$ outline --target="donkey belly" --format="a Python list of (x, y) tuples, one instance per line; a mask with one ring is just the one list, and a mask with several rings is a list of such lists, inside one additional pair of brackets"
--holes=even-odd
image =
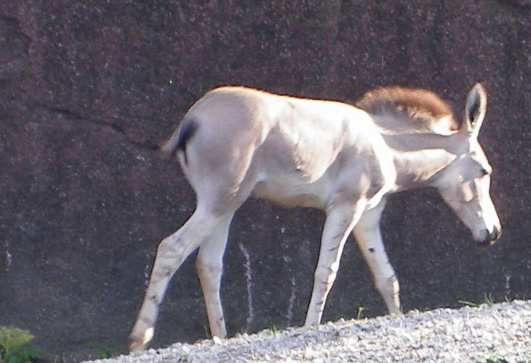
[(298, 180), (292, 176), (284, 176), (286, 177), (268, 178), (261, 178), (256, 185), (253, 191), (253, 196), (264, 199), (285, 207), (310, 207), (322, 209), (326, 203), (326, 183), (323, 178), (311, 183), (306, 183), (302, 180)]

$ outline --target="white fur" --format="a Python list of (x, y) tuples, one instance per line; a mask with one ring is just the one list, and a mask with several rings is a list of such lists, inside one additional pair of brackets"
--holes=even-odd
[[(433, 124), (417, 133), (403, 121), (404, 111), (397, 113), (400, 125), (394, 132), (383, 132), (392, 125), (393, 118), (387, 112), (384, 119), (343, 103), (280, 96), (241, 87), (223, 87), (209, 92), (190, 109), (181, 124), (182, 129), (195, 122), (197, 129), (183, 146), (177, 131), (163, 148), (168, 151), (178, 148), (179, 159), (185, 174), (197, 195), (197, 209), (188, 221), (176, 232), (162, 241), (158, 249), (145, 299), (131, 334), (131, 350), (141, 350), (151, 339), (160, 304), (172, 275), (192, 251), (199, 248), (197, 269), (204, 295), (212, 335), (223, 338), (227, 334), (219, 295), (222, 264), (229, 226), (234, 213), (251, 194), (287, 206), (307, 206), (322, 209), (326, 214), (312, 296), (309, 304), (305, 326), (319, 324), (328, 294), (336, 277), (343, 248), (348, 236), (352, 231), (373, 275), (375, 284), (391, 313), (400, 313), (399, 287), (397, 278), (385, 252), (379, 224), (388, 194), (405, 189), (430, 186), (438, 188), (443, 197), (471, 230), (476, 240), (489, 242), (498, 237), (501, 227), (488, 193), (489, 179), (481, 171), (490, 167), (477, 141), (477, 136), (484, 114), (486, 98), (482, 87), (478, 84), (470, 93), (467, 104), (467, 117), (461, 130), (450, 132), (448, 114), (440, 118), (445, 125), (429, 119), (430, 111), (415, 110)], [(480, 106), (475, 119), (471, 119), (474, 104)], [(392, 90), (386, 97), (393, 97)]]

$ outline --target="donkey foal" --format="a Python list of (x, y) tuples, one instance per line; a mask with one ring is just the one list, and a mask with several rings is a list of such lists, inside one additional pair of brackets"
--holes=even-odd
[(199, 248), (196, 266), (205, 299), (211, 334), (222, 338), (227, 337), (220, 297), (220, 284), (224, 252), (230, 223), (236, 210), (252, 195), (286, 206), (301, 206), (318, 208), (327, 213), (305, 326), (320, 324), (327, 296), (336, 277), (343, 248), (348, 235), (352, 232), (374, 277), (375, 285), (391, 313), (400, 313), (398, 280), (385, 252), (379, 225), (388, 194), (416, 187), (435, 187), (472, 233), (475, 240), (483, 244), (492, 244), (501, 235), (501, 227), (489, 194), (491, 168), (477, 140), (486, 109), (486, 94), (481, 84), (476, 84), (468, 94), (463, 123), (458, 127), (448, 106), (430, 91), (398, 88), (384, 88), (367, 93), (354, 107), (343, 103), (281, 96), (243, 87), (224, 87), (212, 90), (192, 106), (176, 131), (162, 148), (167, 152), (176, 152), (181, 166), (197, 197), (197, 207), (190, 219), (176, 232), (163, 240), (159, 245), (145, 298), (130, 337), (132, 351), (143, 349), (151, 339), (160, 304), (172, 275), (195, 249)]

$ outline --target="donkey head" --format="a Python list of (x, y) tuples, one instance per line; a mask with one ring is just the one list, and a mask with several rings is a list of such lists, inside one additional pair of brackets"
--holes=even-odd
[(486, 112), (487, 96), (482, 84), (477, 83), (468, 94), (465, 110), (465, 116), (458, 135), (462, 143), (456, 157), (446, 168), (444, 177), (438, 187), (439, 192), (448, 205), (455, 211), (461, 220), (471, 231), (475, 241), (487, 246), (492, 244), (501, 236), (501, 225), (489, 193), (490, 183), (490, 177), (492, 169), (477, 139)]

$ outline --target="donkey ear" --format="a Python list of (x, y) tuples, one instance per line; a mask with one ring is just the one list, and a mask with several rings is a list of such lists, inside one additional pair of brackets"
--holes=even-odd
[(486, 112), (487, 104), (487, 94), (482, 84), (478, 81), (471, 89), (467, 97), (465, 109), (465, 118), (463, 122), (463, 126), (471, 138), (477, 138)]

